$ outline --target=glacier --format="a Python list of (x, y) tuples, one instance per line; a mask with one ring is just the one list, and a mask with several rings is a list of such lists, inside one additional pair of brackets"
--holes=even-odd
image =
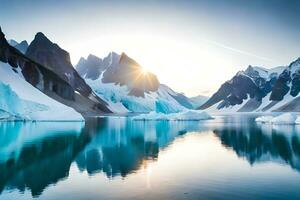
[(161, 83), (157, 91), (145, 93), (145, 97), (140, 97), (129, 95), (129, 90), (127, 86), (113, 83), (102, 83), (102, 74), (98, 79), (94, 80), (90, 79), (85, 79), (86, 83), (91, 87), (96, 94), (107, 102), (109, 109), (116, 113), (126, 113), (130, 112), (141, 113), (147, 113), (156, 110), (159, 106), (159, 112), (168, 113), (173, 112), (177, 112), (182, 111), (187, 109), (177, 102), (170, 94), (170, 89), (166, 86)]
[(20, 68), (13, 70), (11, 66), (6, 63), (0, 62), (0, 118), (2, 121), (17, 120), (44, 121), (83, 121), (84, 119), (81, 114), (80, 114), (73, 109), (58, 102), (52, 99), (34, 87), (25, 80), (21, 72)]
[(270, 124), (279, 125), (291, 125), (300, 124), (300, 115), (295, 113), (285, 113), (278, 116), (264, 116), (258, 117), (254, 120), (258, 123)]
[(155, 111), (145, 114), (141, 114), (137, 116), (132, 117), (133, 120), (142, 121), (197, 121), (204, 120), (213, 119), (209, 114), (203, 111), (189, 110), (185, 110), (187, 111), (184, 111), (176, 113), (159, 113)]

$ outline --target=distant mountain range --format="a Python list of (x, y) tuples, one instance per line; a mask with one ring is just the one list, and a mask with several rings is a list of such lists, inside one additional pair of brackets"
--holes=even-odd
[(230, 112), (234, 111), (241, 112), (263, 112), (267, 111), (270, 112), (274, 111), (281, 112), (300, 112), (300, 100), (299, 96), (300, 86), (300, 59), (297, 59), (289, 65), (285, 67), (278, 67), (271, 69), (267, 69), (260, 67), (249, 66), (245, 71), (240, 71), (230, 80), (223, 83), (217, 92), (212, 95), (199, 109), (218, 112)]
[[(86, 117), (108, 113), (123, 113), (132, 112), (141, 113), (154, 111), (165, 113), (177, 112), (189, 109), (199, 109), (216, 112), (265, 112), (278, 111), (283, 112), (300, 111), (300, 58), (293, 62), (288, 66), (277, 67), (272, 69), (250, 66), (245, 71), (240, 71), (230, 80), (222, 84), (218, 91), (209, 98), (201, 95), (189, 98), (182, 93), (176, 92), (166, 85), (161, 83), (155, 74), (144, 70), (136, 61), (124, 53), (120, 54), (113, 52), (103, 59), (91, 54), (86, 58), (81, 58), (75, 68), (71, 64), (69, 53), (51, 41), (42, 33), (37, 33), (30, 44), (26, 41), (18, 42), (14, 40), (7, 40), (0, 27), (0, 86), (1, 94), (0, 109), (0, 119), (26, 119), (43, 120), (59, 118), (67, 120), (78, 119), (82, 116)], [(10, 102), (15, 103), (13, 107)], [(56, 113), (52, 115), (48, 113)]]
[[(25, 40), (19, 43), (14, 40), (6, 40), (0, 28), (0, 65), (2, 71), (9, 80), (0, 77), (0, 84), (3, 83), (3, 91), (8, 85), (11, 99), (15, 97), (15, 102), (19, 102), (21, 109), (17, 111), (9, 109), (10, 105), (5, 94), (3, 100), (5, 106), (0, 107), (0, 118), (5, 119), (31, 119), (38, 120), (46, 110), (49, 112), (54, 110), (54, 105), (61, 105), (61, 113), (66, 112), (70, 107), (85, 117), (92, 115), (100, 115), (104, 113), (145, 112), (155, 111), (160, 112), (177, 112), (186, 109), (192, 109), (193, 106), (189, 98), (182, 94), (174, 91), (167, 86), (160, 83), (156, 75), (150, 72), (146, 73), (138, 63), (124, 53), (120, 55), (112, 52), (104, 59), (91, 55), (86, 59), (81, 58), (75, 69), (70, 62), (70, 57), (69, 53), (48, 39), (44, 34), (40, 32), (36, 34), (33, 41), (29, 44)], [(28, 110), (29, 106), (21, 107), (29, 101), (34, 102)], [(43, 112), (38, 112), (39, 104), (44, 108)], [(45, 101), (46, 97), (52, 99), (52, 103)], [(49, 118), (54, 119), (56, 115), (51, 116), (41, 118), (45, 119)], [(24, 81), (30, 83), (25, 85)], [(26, 96), (25, 93), (31, 93)]]

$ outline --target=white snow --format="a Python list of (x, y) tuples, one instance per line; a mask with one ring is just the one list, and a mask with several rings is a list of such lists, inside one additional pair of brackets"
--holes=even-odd
[(260, 116), (262, 117), (258, 117), (254, 120), (257, 122), (262, 123), (270, 123), (273, 118), (273, 116)]
[(255, 119), (256, 122), (261, 123), (265, 123), (277, 125), (289, 125), (298, 124), (300, 123), (300, 119), (298, 115), (294, 113), (285, 113), (275, 117), (271, 116), (262, 116)]
[(224, 113), (229, 114), (227, 113), (232, 113), (236, 112), (244, 106), (250, 99), (249, 94), (246, 100), (245, 98), (241, 104), (239, 104), (232, 106), (225, 107), (221, 109), (218, 109), (218, 106), (223, 102), (221, 101), (208, 108), (203, 111), (205, 111), (209, 113), (215, 114), (216, 112), (216, 114), (220, 113)]
[(285, 66), (280, 66), (269, 69), (267, 69), (263, 67), (252, 66), (254, 70), (258, 72), (260, 77), (267, 79), (272, 78), (269, 76), (275, 73), (278, 75), (287, 67)]
[(150, 112), (156, 110), (158, 106), (161, 108), (161, 112), (168, 113), (173, 112), (177, 112), (186, 110), (186, 108), (178, 103), (170, 94), (175, 95), (174, 91), (166, 86), (161, 84), (156, 92), (145, 93), (145, 97), (138, 97), (129, 95), (128, 87), (124, 85), (122, 86), (112, 83), (102, 83), (102, 77), (103, 73), (98, 79), (94, 80), (89, 79), (85, 79), (86, 83), (90, 86), (97, 95), (103, 99), (108, 103), (109, 107), (113, 112), (118, 113), (134, 112), (139, 113)]
[(26, 120), (43, 121), (80, 121), (84, 120), (82, 116), (72, 108), (64, 105), (52, 99), (34, 87), (25, 80), (22, 75), (13, 71), (10, 65), (2, 62), (0, 62), (0, 66), (1, 98), (1, 105), (0, 109), (11, 117), (16, 116), (19, 118)]
[(170, 114), (162, 113), (158, 113), (154, 111), (151, 112), (147, 114), (141, 114), (137, 116), (133, 117), (133, 120), (153, 121), (162, 121), (160, 120), (167, 121), (197, 121), (211, 119), (213, 118), (208, 114), (206, 112), (200, 111), (188, 110), (186, 111), (175, 113), (168, 113)]

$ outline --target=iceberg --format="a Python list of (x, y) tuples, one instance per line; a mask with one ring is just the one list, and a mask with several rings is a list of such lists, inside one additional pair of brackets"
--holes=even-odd
[(271, 123), (271, 121), (273, 118), (273, 116), (260, 116), (262, 117), (257, 117), (255, 120), (256, 122), (261, 123)]
[(147, 114), (142, 114), (133, 117), (133, 120), (144, 121), (197, 121), (211, 119), (213, 118), (208, 114), (206, 112), (200, 111), (189, 110), (185, 111), (176, 113), (158, 113), (154, 111), (151, 112)]
[(287, 125), (300, 124), (300, 117), (298, 116), (294, 113), (285, 113), (275, 117), (271, 116), (262, 116), (255, 119), (256, 122), (260, 123), (264, 123), (278, 125)]

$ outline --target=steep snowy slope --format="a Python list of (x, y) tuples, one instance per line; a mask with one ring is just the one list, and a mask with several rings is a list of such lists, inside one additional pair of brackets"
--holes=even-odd
[(1, 120), (26, 120), (49, 121), (74, 121), (83, 120), (83, 117), (73, 109), (62, 104), (50, 98), (34, 87), (25, 80), (19, 68), (14, 71), (10, 65), (6, 63), (0, 62), (0, 116)]
[(158, 110), (165, 113), (172, 112), (178, 112), (188, 108), (191, 109), (192, 105), (187, 97), (182, 94), (175, 92), (166, 85), (160, 84), (156, 76), (150, 72), (145, 72), (139, 64), (125, 54), (119, 55), (113, 52), (103, 59), (103, 60), (92, 55), (88, 56), (87, 60), (82, 57), (76, 67), (79, 73), (91, 87), (97, 95), (106, 100), (111, 110), (115, 112), (148, 112)]
[(106, 104), (103, 100), (93, 93), (92, 89), (88, 86), (71, 64), (70, 56), (68, 52), (61, 48), (56, 44), (50, 41), (43, 33), (39, 32), (35, 36), (34, 40), (30, 44), (26, 52), (26, 56), (30, 58), (49, 69), (56, 74), (63, 80), (68, 83), (75, 92), (74, 97), (75, 103), (68, 105), (71, 106), (78, 111), (83, 114), (87, 114), (92, 113), (97, 114), (105, 112), (108, 113), (112, 112), (108, 109)]
[(4, 63), (8, 63), (14, 70), (19, 69), (26, 81), (43, 93), (61, 103), (73, 108), (83, 115), (98, 114), (111, 112), (108, 108), (106, 103), (94, 94), (92, 90), (78, 74), (70, 63), (70, 57), (68, 53), (46, 38), (42, 33), (38, 33), (35, 38), (26, 51), (27, 56), (23, 54), (15, 48), (9, 45), (5, 38), (5, 36), (0, 29), (0, 61)]
[(229, 111), (249, 112), (253, 111), (260, 112), (300, 112), (300, 57), (294, 61), (288, 67), (278, 67), (271, 69), (266, 69), (259, 67), (253, 67), (249, 66), (247, 70), (238, 72), (230, 81), (225, 82), (215, 94), (204, 104), (199, 108), (209, 111), (215, 111), (220, 112)]
[(284, 70), (284, 67), (278, 67), (271, 69), (267, 69), (260, 67), (256, 67), (250, 66), (244, 71), (240, 71), (230, 80), (224, 83), (217, 92), (202, 105), (199, 109), (204, 109), (208, 111), (221, 112), (225, 112), (236, 111), (240, 112), (265, 111), (265, 107), (269, 104), (270, 100), (270, 96), (273, 88), (276, 83), (280, 73)]

